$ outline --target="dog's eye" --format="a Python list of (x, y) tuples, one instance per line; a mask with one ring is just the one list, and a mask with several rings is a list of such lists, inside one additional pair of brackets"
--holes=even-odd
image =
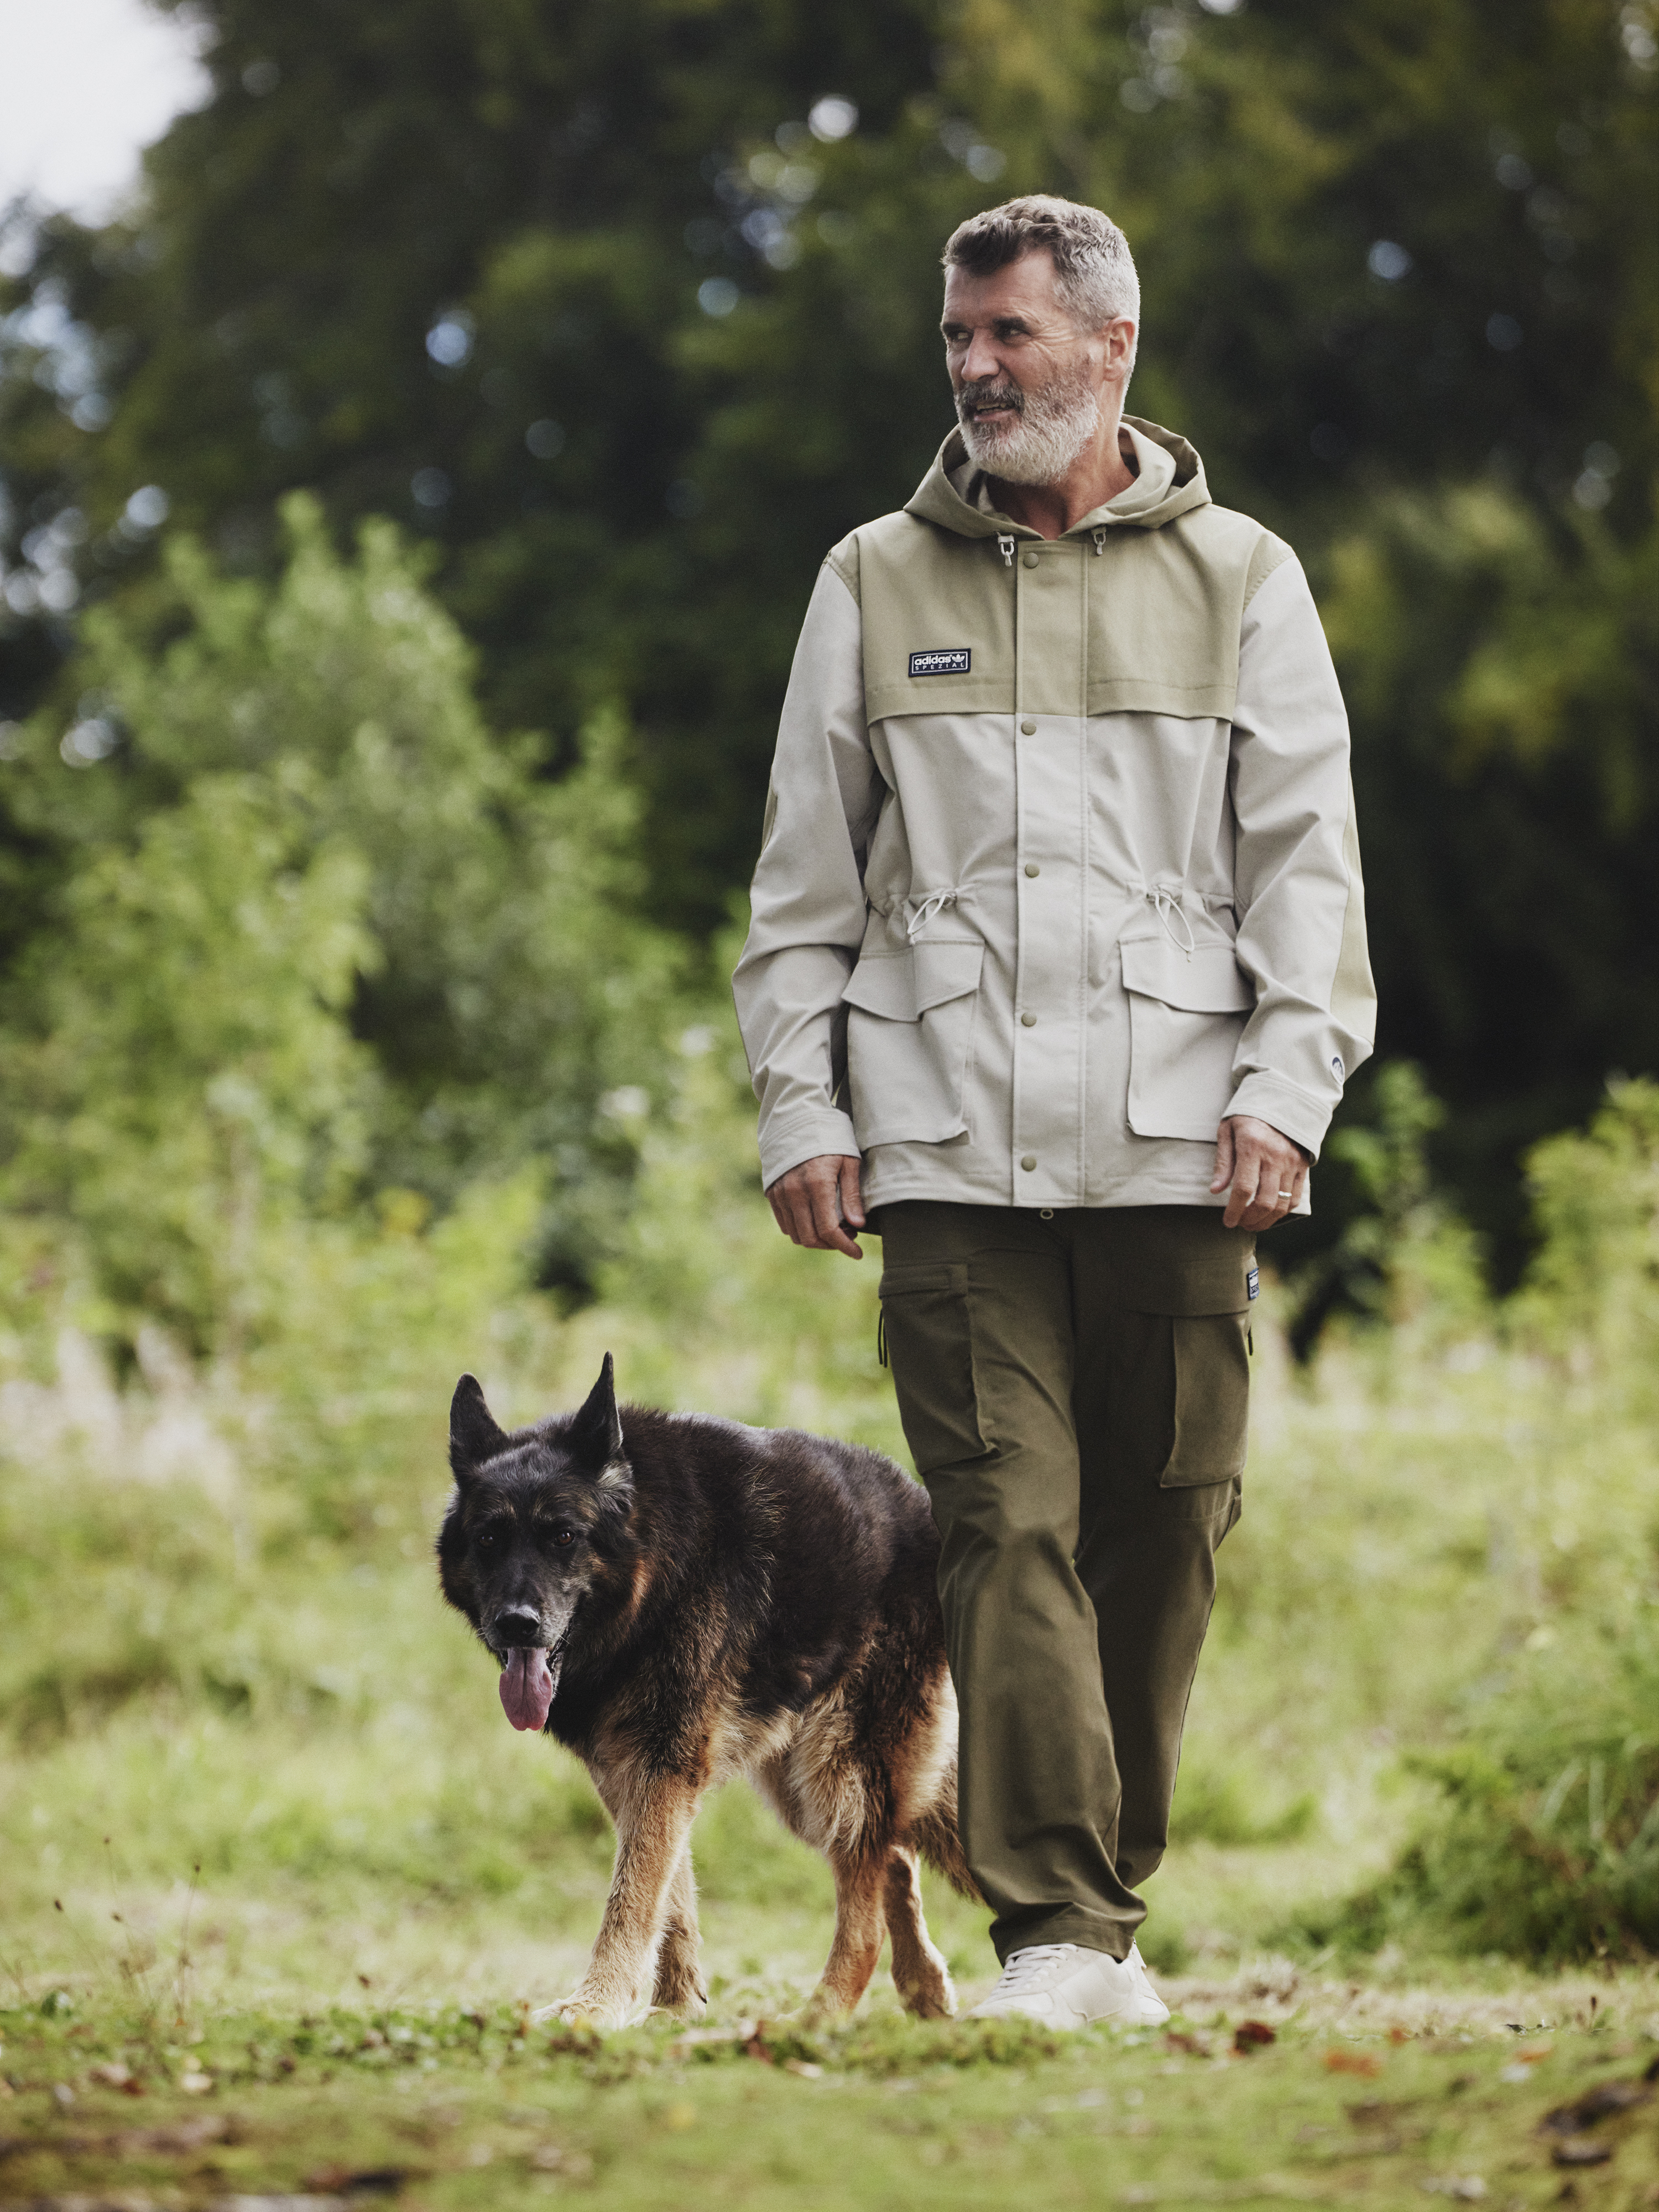
[(575, 1533), (571, 1528), (562, 1527), (553, 1531), (553, 1540), (556, 1546), (561, 1548), (567, 1548), (574, 1542)]
[(479, 1532), (475, 1540), (477, 1550), (486, 1553), (495, 1548), (500, 1540), (499, 1533), (493, 1529), (486, 1529)]

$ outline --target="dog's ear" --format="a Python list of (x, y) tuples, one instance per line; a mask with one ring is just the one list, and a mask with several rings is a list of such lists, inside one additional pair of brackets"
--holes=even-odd
[(623, 1431), (616, 1402), (612, 1356), (607, 1351), (598, 1381), (573, 1421), (567, 1439), (568, 1447), (582, 1468), (603, 1480), (612, 1465), (623, 1462)]
[(508, 1440), (489, 1411), (480, 1383), (471, 1373), (461, 1376), (451, 1402), (449, 1455), (452, 1470), (458, 1482), (464, 1480), (481, 1464), (506, 1448)]

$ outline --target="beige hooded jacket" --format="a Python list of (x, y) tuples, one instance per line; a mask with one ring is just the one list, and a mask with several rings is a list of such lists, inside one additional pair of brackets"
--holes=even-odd
[(907, 508), (856, 531), (830, 553), (809, 606), (782, 714), (747, 943), (733, 984), (759, 1106), (763, 1184), (815, 1155), (863, 1153), (866, 1205), (910, 1198), (1043, 1207), (1224, 1202), (1209, 1193), (1218, 1126), (1225, 1115), (1255, 1115), (1316, 1154), (1346, 1077), (1370, 1052), (1375, 1021), (1342, 700), (1305, 576), (1288, 548), (1255, 522), (1212, 503), (1194, 449), (1152, 423), (1124, 418), (1139, 471), (1133, 485), (1052, 542), (997, 514), (954, 432)]

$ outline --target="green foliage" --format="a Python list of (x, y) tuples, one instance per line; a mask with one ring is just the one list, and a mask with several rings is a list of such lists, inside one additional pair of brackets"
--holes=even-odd
[(1421, 1068), (1410, 1061), (1389, 1061), (1376, 1070), (1368, 1085), (1370, 1119), (1339, 1126), (1328, 1139), (1324, 1157), (1335, 1172), (1347, 1171), (1344, 1224), (1327, 1250), (1304, 1262), (1292, 1275), (1295, 1310), (1289, 1334), (1297, 1356), (1306, 1359), (1334, 1313), (1342, 1310), (1455, 1336), (1483, 1324), (1487, 1300), (1480, 1243), (1434, 1185), (1428, 1145), (1448, 1119), (1444, 1104), (1428, 1090)]
[(15, 817), (64, 855), (61, 884), (3, 991), (10, 1082), (0, 1109), (10, 1159), (0, 1177), (13, 1242), (59, 1241), (94, 1326), (129, 1336), (145, 1314), (203, 1350), (257, 1338), (296, 1290), (292, 1246), (308, 1224), (326, 1276), (343, 1221), (360, 1219), (379, 1237), (374, 1193), (404, 1188), (430, 1210), (536, 1164), (548, 1203), (519, 1233), (546, 1279), (580, 1285), (613, 1236), (632, 1161), (624, 1125), (604, 1106), (613, 1091), (648, 1101), (659, 1082), (656, 1047), (676, 998), (678, 954), (639, 916), (634, 812), (614, 717), (591, 725), (578, 769), (556, 785), (539, 779), (534, 744), (493, 743), (470, 696), (471, 655), (387, 526), (367, 525), (353, 562), (334, 554), (313, 503), (297, 496), (287, 508), (289, 558), (272, 584), (227, 579), (191, 540), (173, 546), (160, 599), (103, 608), (88, 620), (82, 670), (100, 728), (121, 733), (117, 757), (93, 778), (60, 753), (49, 714), (25, 730), (9, 774)]
[[(1659, 1068), (1659, 1013), (1645, 887), (1659, 800), (1650, 733), (1659, 698), (1659, 534), (1650, 520), (1622, 539), (1589, 514), (1553, 528), (1521, 495), (1502, 482), (1389, 495), (1335, 540), (1322, 608), (1355, 725), (1356, 782), (1374, 937), (1377, 938), (1385, 1038), (1407, 1039), (1453, 1109), (1434, 1138), (1434, 1163), (1482, 1227), (1504, 1227), (1517, 1159), (1528, 1144), (1588, 1110), (1606, 1070)], [(1512, 1231), (1504, 1274), (1518, 1272)]]
[(1452, 1752), (1412, 1759), (1410, 1770), (1436, 1786), (1441, 1804), (1384, 1881), (1352, 1899), (1341, 1913), (1310, 1929), (1321, 1938), (1374, 1950), (1391, 1938), (1420, 1943), (1425, 1933), (1456, 1951), (1504, 1954), (1546, 1966), (1611, 1954), (1641, 1957), (1659, 1950), (1659, 1599), (1620, 1622), (1587, 1623), (1525, 1655), (1511, 1667), (1502, 1691), (1480, 1705), (1466, 1743)]
[(182, 804), (143, 822), (134, 852), (113, 843), (94, 849), (67, 885), (61, 905), (63, 934), (33, 947), (15, 982), (5, 1196), (26, 1236), (42, 1216), (74, 1226), (108, 1308), (123, 1317), (147, 1311), (201, 1346), (216, 1329), (233, 1338), (244, 1321), (256, 1246), (276, 1220), (308, 1200), (325, 1211), (360, 1170), (369, 1066), (340, 1018), (369, 945), (361, 925), (364, 870), (349, 848), (301, 853), (276, 794), (262, 779), (220, 775), (200, 778)]
[[(1564, 1397), (1597, 1463), (1611, 1469), (1621, 1433), (1638, 1452), (1623, 1528), (1609, 1550), (1624, 1565), (1559, 1588), (1564, 1599), (1465, 1690), (1455, 1748), (1407, 1762), (1440, 1800), (1388, 1877), (1308, 1927), (1319, 1938), (1376, 1947), (1394, 1937), (1436, 1940), (1469, 1952), (1500, 1951), (1543, 1963), (1659, 1948), (1659, 1535), (1652, 1480), (1656, 1362), (1659, 1360), (1659, 1085), (1618, 1084), (1589, 1131), (1558, 1136), (1536, 1150), (1528, 1165), (1542, 1240), (1528, 1282), (1504, 1317), (1514, 1345)], [(1615, 1479), (1600, 1488), (1559, 1486), (1552, 1503), (1551, 1548), (1570, 1556), (1620, 1487)]]
[[(641, 789), (639, 896), (658, 917), (706, 937), (751, 862), (777, 705), (811, 575), (836, 536), (906, 496), (950, 418), (934, 332), (939, 242), (960, 216), (1014, 190), (1057, 189), (1107, 206), (1126, 224), (1144, 271), (1146, 325), (1135, 404), (1194, 435), (1218, 498), (1261, 514), (1303, 551), (1323, 596), (1350, 695), (1386, 1058), (1415, 1058), (1452, 1110), (1434, 1154), (1510, 1283), (1521, 1268), (1519, 1154), (1589, 1109), (1607, 1069), (1659, 1066), (1659, 961), (1641, 868), (1654, 836), (1654, 309), (1651, 14), (1533, 0), (1498, 12), (1451, 0), (1203, 10), (1057, 0), (1036, 18), (1013, 0), (807, 6), (647, 0), (470, 13), (438, 0), (319, 11), (315, 0), (212, 0), (201, 15), (212, 96), (150, 152), (143, 207), (98, 234), (47, 222), (0, 333), (0, 445), (21, 605), (40, 583), (144, 603), (155, 589), (149, 532), (125, 502), (149, 483), (234, 568), (270, 574), (280, 559), (276, 502), (295, 485), (315, 489), (337, 528), (387, 514), (431, 538), (436, 587), (475, 645), (493, 726), (546, 729), (550, 762), (568, 768), (596, 714), (620, 706)], [(447, 1089), (466, 1027), (406, 964), (366, 992), (410, 1081), (444, 1093), (437, 1136), (410, 1118), (422, 1188), (477, 1125)], [(45, 926), (59, 856), (5, 800), (0, 779), (0, 949)], [(56, 617), (0, 616), (0, 714), (18, 715), (51, 689), (71, 640)], [(805, 119), (826, 91), (851, 96), (858, 128), (820, 140)], [(574, 1206), (556, 1233), (592, 1264), (595, 1210)], [(1304, 1244), (1342, 1227), (1336, 1178)]]
[(1559, 1355), (1581, 1345), (1591, 1347), (1596, 1362), (1652, 1411), (1656, 1373), (1651, 1352), (1659, 1338), (1659, 1085), (1624, 1079), (1610, 1085), (1608, 1102), (1586, 1136), (1567, 1132), (1535, 1147), (1528, 1162), (1529, 1188), (1543, 1239), (1518, 1310), (1525, 1324)]
[(1300, 1841), (1316, 1826), (1319, 1811), (1317, 1797), (1310, 1790), (1301, 1793), (1279, 1811), (1264, 1816), (1251, 1802), (1257, 1794), (1249, 1781), (1237, 1771), (1223, 1772), (1202, 1757), (1184, 1767), (1170, 1825), (1170, 1840), (1178, 1843), (1207, 1842), (1228, 1847), (1280, 1844)]

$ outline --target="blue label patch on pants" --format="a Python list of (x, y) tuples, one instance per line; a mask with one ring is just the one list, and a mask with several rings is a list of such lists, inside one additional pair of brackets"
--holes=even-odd
[(1260, 1279), (1258, 1268), (1253, 1264), (1247, 1273), (1246, 1279), (1247, 1297), (1249, 1301), (1255, 1301), (1259, 1295)]

